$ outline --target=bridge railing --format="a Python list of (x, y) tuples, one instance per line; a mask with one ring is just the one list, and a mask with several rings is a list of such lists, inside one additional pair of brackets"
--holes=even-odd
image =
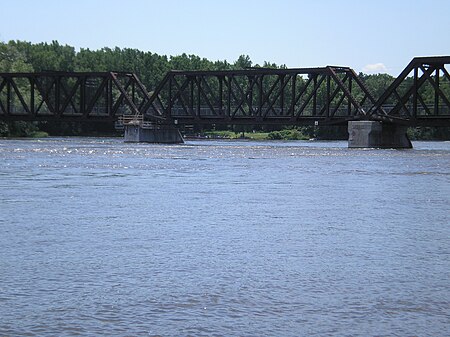
[(126, 126), (139, 126), (140, 128), (147, 129), (153, 129), (157, 128), (157, 124), (153, 122), (144, 119), (144, 116), (141, 114), (137, 115), (125, 115), (119, 116), (117, 121), (115, 124), (116, 129), (122, 129)]

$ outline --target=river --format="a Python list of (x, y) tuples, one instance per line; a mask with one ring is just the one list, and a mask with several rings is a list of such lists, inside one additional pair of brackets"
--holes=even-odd
[(126, 144), (120, 139), (98, 138), (49, 138), (40, 140), (0, 140), (0, 336), (434, 336), (449, 336), (450, 326), (450, 142), (414, 142), (411, 150), (348, 149), (345, 142), (307, 142), (190, 141), (182, 145)]

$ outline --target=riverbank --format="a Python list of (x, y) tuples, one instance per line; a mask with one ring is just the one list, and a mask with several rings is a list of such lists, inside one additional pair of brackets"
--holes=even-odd
[(312, 138), (299, 130), (295, 129), (286, 129), (286, 130), (266, 132), (245, 132), (223, 131), (209, 131), (205, 132), (195, 135), (186, 135), (186, 138), (211, 139), (237, 139), (260, 140), (308, 140)]
[[(191, 131), (180, 129), (183, 135), (187, 139), (231, 139), (266, 140), (307, 140), (311, 139), (332, 140), (347, 140), (348, 136), (346, 126), (326, 126), (317, 128), (307, 127), (290, 127), (285, 129), (274, 131), (251, 131), (213, 130), (194, 133)], [(17, 122), (6, 122), (0, 121), (0, 137), (23, 138), (43, 138), (51, 136), (104, 137), (122, 137), (121, 132), (106, 126), (99, 128), (95, 128), (91, 125), (83, 125), (79, 123), (60, 123), (59, 127), (50, 127), (44, 123), (15, 121)], [(409, 128), (407, 133), (410, 140), (443, 141), (449, 140), (450, 131), (450, 127), (429, 128), (431, 127), (417, 127), (413, 128)]]

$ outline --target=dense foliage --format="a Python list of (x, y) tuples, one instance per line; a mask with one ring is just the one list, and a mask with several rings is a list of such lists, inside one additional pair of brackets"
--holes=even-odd
[[(10, 41), (6, 43), (0, 42), (0, 72), (26, 72), (51, 70), (66, 71), (124, 71), (136, 73), (146, 87), (152, 90), (161, 80), (168, 70), (219, 70), (241, 69), (251, 66), (259, 66), (253, 64), (249, 56), (241, 55), (233, 64), (226, 61), (213, 61), (194, 55), (169, 56), (127, 48), (104, 48), (97, 50), (93, 50), (82, 48), (78, 51), (72, 46), (62, 45), (57, 42), (35, 44), (23, 41)], [(56, 135), (105, 134), (115, 132), (112, 127), (99, 124), (90, 125), (79, 123), (44, 123), (16, 122), (10, 123), (0, 122), (0, 136), (26, 136), (35, 133), (40, 129)], [(360, 74), (369, 88), (377, 98), (394, 79), (392, 76), (386, 74), (370, 75)], [(301, 133), (290, 131), (296, 137), (301, 137), (305, 135), (324, 138), (346, 138), (346, 128), (324, 129), (315, 130), (303, 128)], [(410, 133), (415, 137), (440, 138), (450, 138), (450, 130), (418, 129)], [(265, 62), (260, 66), (276, 68), (285, 66)], [(274, 134), (273, 137), (278, 138), (280, 134)]]

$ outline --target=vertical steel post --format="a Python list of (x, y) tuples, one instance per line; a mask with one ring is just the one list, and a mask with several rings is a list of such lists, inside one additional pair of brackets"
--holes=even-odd
[(168, 82), (169, 88), (168, 97), (168, 101), (169, 101), (167, 114), (169, 117), (169, 119), (172, 115), (172, 108), (173, 104), (172, 99), (172, 87), (173, 75), (171, 75)]
[(194, 106), (194, 81), (192, 76), (188, 76), (187, 79), (189, 82), (190, 97), (189, 98), (189, 113), (193, 116), (195, 115)]
[(6, 111), (6, 115), (11, 114), (11, 84), (12, 78), (8, 78), (6, 83), (7, 91), (6, 104), (7, 102)]
[(86, 109), (85, 108), (85, 104), (86, 86), (86, 78), (85, 76), (81, 76), (80, 81), (80, 112), (84, 117)]
[(200, 118), (201, 116), (201, 83), (200, 77), (195, 76), (197, 87), (197, 117)]
[(331, 81), (331, 77), (328, 73), (327, 75), (326, 90), (326, 114), (327, 118), (329, 117), (330, 113), (330, 106), (331, 102), (330, 101), (330, 91)]
[(416, 118), (417, 116), (417, 110), (418, 92), (418, 68), (417, 65), (414, 69), (413, 88), (414, 88), (413, 93), (413, 117)]
[(249, 112), (249, 116), (254, 116), (253, 109), (253, 87), (254, 80), (255, 82), (254, 76), (248, 76), (248, 81), (249, 85), (247, 101)]
[(234, 75), (228, 75), (228, 91), (227, 96), (228, 102), (227, 111), (228, 117), (231, 117), (231, 98), (232, 94), (231, 94), (232, 76)]
[(132, 84), (132, 101), (135, 105), (135, 82), (134, 78), (131, 78)]
[[(352, 106), (351, 101), (348, 96), (347, 98), (347, 102), (348, 100), (347, 107), (347, 116), (351, 116), (352, 114)], [(350, 73), (349, 80), (348, 89), (351, 96), (352, 90), (352, 76)]]
[(61, 84), (61, 76), (59, 75), (58, 74), (55, 80), (55, 110), (54, 114), (59, 116), (62, 115), (61, 107), (60, 106)]
[(285, 76), (283, 75), (278, 75), (281, 77), (280, 82), (280, 106), (281, 116), (285, 115), (284, 114), (284, 84)]
[(297, 74), (293, 74), (292, 77), (291, 97), (291, 101), (290, 112), (291, 117), (294, 117), (295, 111), (296, 92), (296, 84)]
[(34, 79), (33, 77), (29, 77), (31, 93), (30, 100), (30, 111), (33, 117), (34, 115), (35, 117), (35, 86)]
[(218, 76), (219, 84), (219, 112), (222, 117), (224, 115), (223, 110), (223, 78), (222, 76)]
[(107, 111), (108, 115), (112, 115), (112, 107), (113, 107), (112, 103), (113, 99), (112, 94), (112, 80), (109, 76), (107, 83), (106, 96), (107, 94)]
[(263, 115), (262, 111), (263, 107), (263, 101), (264, 93), (263, 80), (264, 76), (262, 73), (259, 77), (259, 104), (258, 102), (259, 108), (259, 116), (261, 116)]
[(435, 82), (435, 89), (434, 87), (435, 92), (434, 109), (435, 115), (439, 115), (439, 85), (440, 69), (438, 68), (436, 69)]
[(312, 115), (316, 116), (317, 114), (317, 95), (318, 91), (317, 84), (317, 75), (315, 74), (311, 76), (313, 76), (313, 88), (314, 92), (313, 97), (313, 110)]

